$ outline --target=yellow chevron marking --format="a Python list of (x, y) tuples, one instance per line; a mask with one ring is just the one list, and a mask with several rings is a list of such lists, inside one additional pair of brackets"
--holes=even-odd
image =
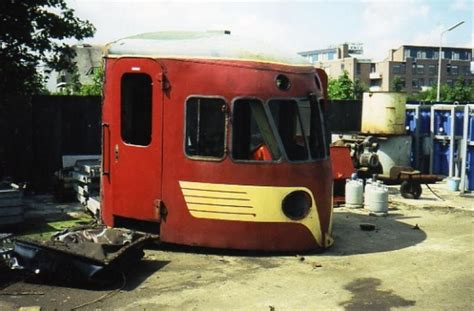
[[(238, 221), (300, 223), (309, 229), (319, 245), (324, 246), (329, 242), (323, 243), (319, 217), (317, 213), (316, 204), (312, 193), (307, 187), (289, 187), (255, 186), (225, 184), (203, 183), (197, 182), (179, 181), (180, 185), (188, 210), (193, 217), (199, 218)], [(312, 206), (308, 215), (303, 219), (298, 221), (292, 220), (285, 216), (281, 208), (281, 204), (285, 196), (292, 192), (298, 190), (302, 190), (307, 192), (311, 196), (312, 202)]]

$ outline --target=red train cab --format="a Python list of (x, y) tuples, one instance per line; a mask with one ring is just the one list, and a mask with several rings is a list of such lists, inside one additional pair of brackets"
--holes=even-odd
[(297, 55), (280, 53), (275, 49), (231, 35), (227, 32), (167, 33), (145, 34), (119, 40), (109, 45), (105, 58), (105, 80), (103, 113), (102, 219), (109, 226), (117, 225), (118, 220), (130, 219), (155, 223), (159, 228), (161, 242), (219, 248), (273, 251), (298, 251), (319, 249), (331, 246), (332, 200), (332, 175), (322, 114), (327, 81), (325, 73), (314, 68)]

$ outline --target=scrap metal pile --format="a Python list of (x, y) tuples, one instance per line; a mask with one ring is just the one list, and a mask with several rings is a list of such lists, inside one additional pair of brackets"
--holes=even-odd
[(56, 233), (49, 241), (39, 241), (17, 238), (8, 235), (0, 236), (0, 266), (6, 266), (13, 270), (20, 270), (49, 279), (54, 279), (55, 282), (102, 282), (116, 279), (126, 267), (132, 266), (143, 257), (143, 248), (145, 244), (154, 240), (156, 236), (126, 229), (108, 228), (104, 226), (97, 226), (93, 227), (80, 227), (66, 230)]
[(70, 199), (76, 199), (84, 206), (85, 210), (91, 212), (97, 219), (100, 212), (100, 202), (99, 198), (100, 186), (100, 160), (98, 156), (87, 158), (87, 156), (63, 156), (64, 168), (54, 174), (57, 176), (56, 197), (61, 200), (66, 201)]

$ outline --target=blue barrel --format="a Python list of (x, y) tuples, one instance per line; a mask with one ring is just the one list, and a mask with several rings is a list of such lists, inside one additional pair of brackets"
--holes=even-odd
[(470, 113), (468, 117), (468, 134), (467, 136), (469, 141), (474, 141), (474, 114)]
[(449, 175), (449, 161), (450, 145), (448, 142), (440, 141), (435, 140), (433, 148), (433, 166), (432, 170), (434, 174), (442, 175), (447, 176)]
[(407, 109), (406, 112), (406, 116), (405, 123), (407, 131), (407, 134), (411, 134), (415, 133), (416, 129), (416, 110), (414, 109)]
[(450, 111), (440, 110), (435, 110), (434, 113), (434, 134), (437, 135), (450, 135), (451, 119), (451, 115)]
[(456, 111), (455, 114), (455, 135), (457, 136), (461, 136), (463, 135), (464, 117), (464, 111)]
[(470, 190), (474, 190), (474, 146), (468, 146), (467, 153), (466, 161), (467, 161), (466, 165), (467, 173), (466, 171), (467, 185), (467, 189)]
[(419, 115), (420, 129), (420, 134), (429, 134), (430, 132), (430, 126), (431, 110), (429, 109), (420, 109), (419, 111), (420, 117)]

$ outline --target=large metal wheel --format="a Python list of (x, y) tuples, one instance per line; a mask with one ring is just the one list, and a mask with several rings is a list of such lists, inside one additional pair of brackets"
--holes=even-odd
[(400, 186), (400, 190), (402, 197), (409, 199), (417, 199), (421, 196), (422, 190), (421, 185), (417, 182), (403, 181)]

